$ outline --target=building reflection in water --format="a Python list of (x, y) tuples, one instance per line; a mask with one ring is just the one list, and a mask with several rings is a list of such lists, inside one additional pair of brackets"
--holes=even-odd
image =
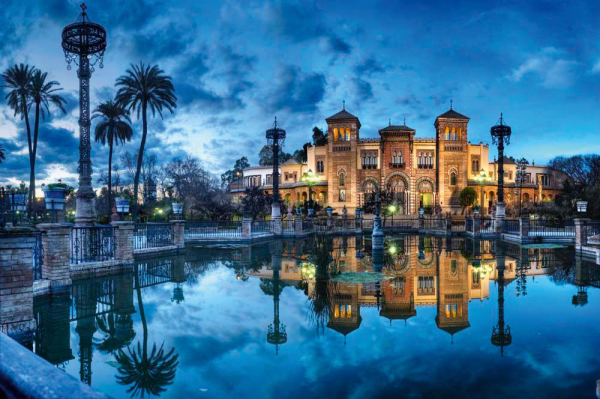
[[(461, 331), (469, 328), (469, 302), (489, 299), (490, 282), (495, 282), (498, 292), (498, 321), (492, 332), (492, 344), (500, 347), (501, 355), (512, 340), (511, 331), (504, 319), (504, 288), (515, 280), (515, 293), (521, 298), (527, 294), (527, 281), (539, 275), (547, 275), (558, 284), (570, 284), (577, 288), (572, 303), (583, 307), (588, 301), (587, 292), (591, 287), (600, 287), (600, 266), (578, 259), (573, 262), (572, 252), (522, 246), (494, 241), (432, 237), (402, 236), (385, 239), (383, 251), (374, 253), (369, 237), (351, 236), (324, 239), (286, 240), (233, 249), (189, 251), (186, 257), (175, 257), (139, 262), (133, 271), (101, 278), (74, 281), (71, 292), (35, 298), (33, 313), (37, 325), (33, 337), (34, 352), (60, 368), (78, 356), (80, 380), (92, 384), (93, 355), (95, 350), (114, 356), (117, 365), (117, 379), (133, 395), (160, 394), (173, 382), (179, 361), (175, 349), (150, 340), (142, 294), (143, 288), (163, 284), (175, 284), (170, 300), (184, 306), (183, 283), (198, 281), (206, 270), (224, 265), (235, 270), (236, 277), (243, 281), (259, 277), (261, 290), (273, 298), (273, 323), (268, 326), (267, 342), (274, 345), (276, 354), (288, 338), (286, 328), (280, 319), (280, 297), (285, 286), (294, 286), (303, 289), (310, 301), (310, 314), (319, 334), (327, 328), (343, 335), (345, 339), (362, 325), (361, 308), (372, 307), (391, 323), (397, 320), (406, 323), (423, 307), (434, 307), (436, 327), (449, 334), (449, 343), (459, 339)], [(344, 275), (381, 276), (375, 280), (353, 282), (341, 279)], [(70, 323), (75, 323), (75, 331), (79, 338), (79, 347), (75, 354), (71, 346)], [(135, 334), (133, 316), (139, 317), (142, 325), (141, 336)]]

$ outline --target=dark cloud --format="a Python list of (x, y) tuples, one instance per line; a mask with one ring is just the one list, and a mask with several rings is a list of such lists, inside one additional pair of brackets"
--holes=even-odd
[(353, 68), (354, 72), (359, 76), (366, 76), (370, 77), (376, 73), (382, 73), (386, 71), (387, 67), (382, 65), (380, 62), (373, 57), (368, 57), (360, 60)]
[(317, 110), (317, 106), (323, 99), (327, 82), (323, 74), (314, 72), (311, 73), (302, 71), (299, 67), (286, 65), (279, 68), (273, 86), (261, 104), (266, 112), (273, 113), (283, 110), (299, 113), (312, 113)]
[(158, 29), (153, 29), (149, 32), (135, 33), (130, 42), (134, 50), (140, 58), (154, 62), (163, 59), (183, 54), (191, 41), (191, 35), (193, 31), (174, 22), (172, 22)]
[(357, 77), (350, 79), (354, 94), (359, 101), (365, 101), (372, 100), (374, 96), (373, 93), (372, 85), (367, 81)]

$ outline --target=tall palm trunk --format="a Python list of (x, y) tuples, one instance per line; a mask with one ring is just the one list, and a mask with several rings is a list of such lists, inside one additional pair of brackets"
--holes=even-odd
[(31, 130), (28, 116), (28, 112), (25, 95), (21, 93), (21, 101), (23, 105), (23, 113), (26, 124), (27, 135), (28, 141), (28, 146), (30, 161), (30, 184), (28, 196), (28, 211), (31, 216), (33, 206), (33, 201), (32, 194), (35, 190), (35, 185), (33, 170), (34, 170), (34, 166), (32, 158), (33, 152)]
[(37, 146), (39, 126), (40, 108), (40, 103), (36, 101), (35, 119), (34, 130), (34, 134), (32, 144), (31, 168), (30, 173), (30, 187), (31, 195), (30, 197), (31, 209), (33, 209), (33, 205), (35, 202), (35, 168), (37, 152)]
[(139, 277), (139, 270), (137, 266), (135, 269), (135, 277), (137, 289), (136, 288), (138, 303), (138, 307), (143, 327), (143, 352), (142, 361), (146, 361), (147, 357), (147, 348), (148, 334), (147, 321), (146, 321), (141, 292)]
[(142, 105), (142, 116), (143, 132), (138, 157), (136, 170), (134, 182), (134, 209), (133, 218), (134, 224), (137, 220), (138, 208), (138, 199), (139, 181), (140, 177), (144, 151), (147, 134), (147, 103), (145, 100)]
[(108, 137), (109, 141), (109, 149), (108, 172), (108, 194), (107, 214), (110, 220), (111, 213), (112, 207), (112, 161), (113, 149), (114, 133), (114, 129), (112, 126)]

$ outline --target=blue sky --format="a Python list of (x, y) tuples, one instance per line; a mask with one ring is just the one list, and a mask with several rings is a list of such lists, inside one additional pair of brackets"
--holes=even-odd
[[(152, 121), (147, 149), (165, 161), (188, 154), (197, 156), (217, 174), (231, 167), (235, 159), (245, 155), (256, 164), (258, 151), (265, 143), (264, 133), (276, 115), (288, 134), (285, 151), (292, 152), (310, 139), (312, 126), (325, 127), (325, 118), (339, 111), (345, 99), (347, 109), (362, 119), (361, 137), (376, 137), (379, 128), (404, 121), (417, 130), (417, 137), (432, 137), (435, 117), (448, 109), (451, 98), (456, 110), (470, 117), (469, 138), (472, 142), (490, 142), (489, 127), (496, 123), (501, 111), (514, 131), (508, 154), (544, 163), (556, 155), (600, 152), (598, 100), (600, 96), (600, 27), (595, 19), (600, 13), (600, 3), (592, 1), (425, 1), (354, 1), (281, 2), (269, 1), (157, 1), (133, 2), (93, 0), (86, 2), (90, 19), (108, 28), (108, 43), (104, 69), (97, 69), (92, 78), (92, 107), (114, 95), (114, 82), (132, 62), (154, 62), (173, 77), (179, 105), (175, 113)], [(66, 116), (56, 115), (41, 127), (37, 176), (41, 183), (61, 178), (75, 184), (78, 140), (78, 85), (75, 70), (67, 71), (60, 45), (61, 28), (77, 19), (80, 2), (59, 0), (39, 1), (9, 1), (0, 11), (4, 23), (0, 28), (0, 70), (22, 61), (39, 67), (64, 86), (69, 112)], [(28, 179), (28, 159), (23, 125), (3, 103), (0, 107), (0, 141), (9, 151), (7, 162), (0, 166), (0, 184)], [(107, 150), (94, 143), (92, 150), (95, 173), (106, 170)], [(136, 120), (134, 142), (117, 150), (116, 156), (139, 147), (140, 125)]]

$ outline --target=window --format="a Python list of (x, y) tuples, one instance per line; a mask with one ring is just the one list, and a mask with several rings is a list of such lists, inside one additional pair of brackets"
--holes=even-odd
[(392, 156), (392, 165), (395, 166), (401, 166), (403, 163), (402, 151), (400, 150), (394, 150)]
[(324, 161), (322, 160), (318, 160), (316, 164), (317, 173), (324, 173)]
[(339, 178), (339, 186), (345, 186), (345, 173), (340, 173)]
[(418, 169), (433, 169), (433, 152), (429, 151), (420, 151), (418, 152), (417, 163)]
[(472, 173), (474, 174), (478, 174), (480, 170), (480, 165), (479, 160), (478, 158), (474, 158), (472, 161)]
[(378, 165), (377, 156), (377, 151), (367, 150), (369, 151), (365, 151), (361, 152), (361, 159), (362, 169), (377, 169), (377, 163)]
[(418, 281), (418, 293), (424, 295), (431, 295), (435, 294), (434, 281), (434, 277), (432, 276), (419, 276)]
[(346, 141), (350, 141), (350, 128), (346, 128), (346, 134), (345, 139)]
[(334, 141), (338, 141), (339, 139), (339, 137), (338, 128), (334, 128)]
[(450, 185), (454, 186), (454, 185), (458, 184), (456, 182), (456, 173), (454, 172), (452, 172), (450, 176)]

